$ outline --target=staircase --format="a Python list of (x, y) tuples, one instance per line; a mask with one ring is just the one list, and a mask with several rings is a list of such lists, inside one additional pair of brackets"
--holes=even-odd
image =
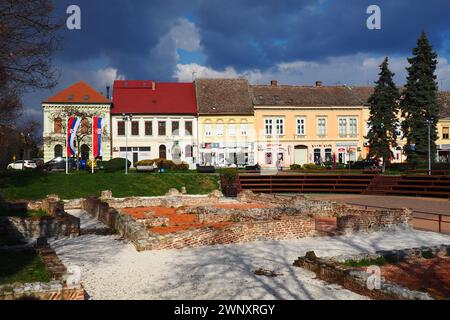
[(362, 193), (365, 195), (386, 195), (386, 193), (393, 190), (393, 187), (397, 186), (399, 181), (401, 180), (401, 177), (397, 176), (391, 176), (377, 175), (371, 182), (367, 188), (368, 189)]

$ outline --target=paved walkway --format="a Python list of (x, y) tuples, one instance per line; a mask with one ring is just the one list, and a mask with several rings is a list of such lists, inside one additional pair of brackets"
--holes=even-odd
[[(422, 212), (435, 214), (448, 215), (448, 217), (443, 217), (442, 220), (449, 223), (442, 223), (441, 227), (443, 232), (450, 234), (450, 200), (445, 199), (421, 198), (406, 197), (384, 196), (351, 195), (328, 195), (310, 195), (312, 199), (336, 201), (351, 204), (391, 208), (410, 208), (416, 212)], [(415, 213), (414, 226), (419, 229), (434, 231), (438, 231), (438, 222), (428, 221), (419, 218), (438, 220), (438, 215), (428, 215), (417, 213)]]

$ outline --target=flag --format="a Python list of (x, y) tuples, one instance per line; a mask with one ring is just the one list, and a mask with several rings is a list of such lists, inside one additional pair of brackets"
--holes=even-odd
[(100, 117), (96, 116), (94, 116), (93, 121), (93, 152), (94, 160), (103, 156), (102, 145), (103, 128), (104, 124), (104, 119)]
[(77, 154), (77, 150), (75, 146), (75, 142), (76, 136), (77, 131), (82, 120), (76, 117), (73, 116), (68, 119), (67, 142), (66, 140), (67, 150), (67, 157), (69, 157), (73, 156)]

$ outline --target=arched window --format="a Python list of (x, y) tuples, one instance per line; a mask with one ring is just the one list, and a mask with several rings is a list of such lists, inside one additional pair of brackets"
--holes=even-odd
[(161, 145), (159, 148), (159, 158), (162, 159), (166, 159), (167, 157), (167, 149), (165, 145)]
[(89, 120), (87, 118), (83, 118), (81, 122), (80, 127), (81, 127), (80, 130), (82, 134), (88, 134), (89, 132), (89, 125), (90, 127)]
[(62, 145), (56, 145), (54, 148), (54, 158), (62, 157), (63, 155), (63, 149)]
[(186, 158), (190, 158), (193, 157), (193, 147), (191, 145), (187, 145), (185, 148), (185, 156)]
[(54, 132), (55, 134), (59, 134), (63, 133), (62, 130), (62, 119), (58, 117), (54, 119)]

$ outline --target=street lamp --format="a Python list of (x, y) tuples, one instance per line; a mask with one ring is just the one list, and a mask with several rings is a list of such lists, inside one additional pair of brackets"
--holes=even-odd
[(127, 114), (123, 113), (122, 116), (124, 118), (122, 118), (125, 123), (125, 130), (126, 146), (126, 150), (125, 169), (125, 174), (128, 175), (128, 132), (127, 128), (128, 126), (128, 122), (131, 122), (133, 118), (133, 115), (131, 114)]
[(434, 119), (432, 118), (425, 120), (424, 123), (428, 128), (428, 175), (431, 176), (432, 174), (432, 170), (431, 151), (431, 127), (434, 126)]

